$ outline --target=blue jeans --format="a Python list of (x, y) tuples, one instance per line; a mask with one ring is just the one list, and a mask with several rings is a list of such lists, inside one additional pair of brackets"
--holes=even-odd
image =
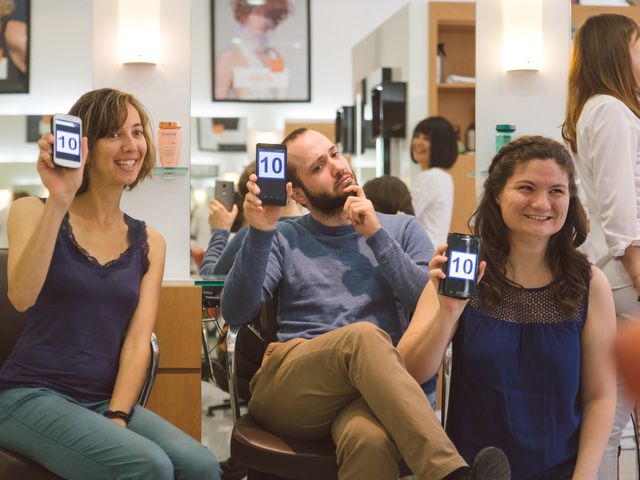
[(164, 479), (204, 479), (219, 480), (220, 472), (217, 460), (208, 449), (158, 415), (138, 405), (127, 429), (102, 416), (102, 412), (108, 408), (108, 402), (83, 404), (45, 388), (15, 388), (0, 393), (0, 446), (12, 450), (32, 459), (58, 475), (70, 479), (130, 479), (135, 478)]

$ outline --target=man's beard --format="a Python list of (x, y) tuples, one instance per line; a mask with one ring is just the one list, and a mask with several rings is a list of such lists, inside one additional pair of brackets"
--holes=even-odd
[[(353, 194), (341, 192), (337, 193), (320, 193), (316, 194), (312, 193), (300, 182), (300, 187), (304, 192), (309, 203), (313, 207), (323, 213), (330, 216), (342, 210), (346, 201), (347, 197)], [(354, 179), (353, 185), (356, 184)]]

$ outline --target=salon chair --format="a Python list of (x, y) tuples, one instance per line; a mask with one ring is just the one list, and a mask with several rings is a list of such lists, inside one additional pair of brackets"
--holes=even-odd
[[(230, 441), (231, 458), (236, 462), (248, 468), (247, 480), (279, 480), (286, 479), (309, 480), (338, 480), (338, 467), (335, 452), (335, 446), (330, 436), (316, 440), (300, 440), (277, 435), (266, 430), (257, 423), (249, 413), (240, 415), (237, 363), (236, 358), (236, 341), (241, 327), (231, 325), (227, 336), (227, 370), (231, 407), (234, 423)], [(262, 309), (260, 323), (266, 345), (270, 341), (275, 341), (277, 306), (277, 297)], [(400, 464), (400, 476), (412, 475), (410, 471), (403, 460)]]
[[(10, 354), (21, 332), (24, 314), (15, 310), (9, 301), (7, 295), (8, 288), (7, 273), (7, 265), (8, 249), (0, 249), (0, 368)], [(0, 479), (58, 480), (62, 478), (33, 461), (7, 449), (0, 448)], [(151, 344), (151, 356), (149, 368), (137, 402), (143, 406), (147, 403), (151, 392), (157, 371), (159, 356), (159, 345), (156, 335), (152, 333)]]

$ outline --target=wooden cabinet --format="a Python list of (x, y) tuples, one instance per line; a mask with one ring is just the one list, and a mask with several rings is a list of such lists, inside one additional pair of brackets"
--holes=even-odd
[[(475, 78), (475, 3), (431, 2), (429, 6), (429, 116), (442, 116), (460, 129), (460, 139), (464, 143), (468, 127), (475, 121), (475, 84), (440, 81), (451, 75), (457, 75)], [(468, 152), (460, 155), (450, 171), (453, 177), (455, 192), (451, 231), (460, 232), (468, 232), (467, 222), (474, 209), (476, 196), (475, 185), (475, 152)], [(445, 55), (441, 61), (442, 79), (436, 78), (436, 67), (439, 42), (444, 44)]]
[(162, 285), (157, 319), (155, 329), (160, 345), (160, 352), (158, 374), (147, 407), (160, 415), (200, 442), (201, 435), (201, 287), (190, 285)]
[(604, 13), (614, 13), (627, 16), (633, 19), (636, 23), (640, 23), (640, 7), (631, 7), (599, 6), (576, 5), (572, 5), (571, 10), (572, 28), (576, 28), (584, 22), (588, 17)]

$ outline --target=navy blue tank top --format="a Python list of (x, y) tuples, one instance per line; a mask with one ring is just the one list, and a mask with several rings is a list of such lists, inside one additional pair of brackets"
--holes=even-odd
[(494, 306), (486, 305), (477, 298), (471, 300), (466, 306), (453, 339), (453, 358), (449, 408), (446, 431), (466, 462), (472, 462), (479, 449), (489, 445), (501, 448), (510, 460), (513, 479), (524, 480), (542, 479), (555, 480), (570, 479), (575, 468), (582, 415), (580, 399), (581, 334), (586, 317), (588, 293), (572, 312), (562, 311), (554, 297), (557, 282), (542, 288), (526, 289), (509, 286), (503, 288), (500, 303)]
[(27, 310), (22, 332), (12, 353), (0, 370), (0, 391), (17, 387), (45, 387), (83, 402), (105, 401), (111, 398), (118, 369), (120, 352), (130, 319), (138, 304), (140, 283), (149, 266), (147, 234), (144, 222), (123, 215), (128, 228), (129, 247), (116, 259), (102, 265), (77, 243), (67, 214), (63, 220), (57, 238), (49, 270), (42, 289), (34, 305)]

